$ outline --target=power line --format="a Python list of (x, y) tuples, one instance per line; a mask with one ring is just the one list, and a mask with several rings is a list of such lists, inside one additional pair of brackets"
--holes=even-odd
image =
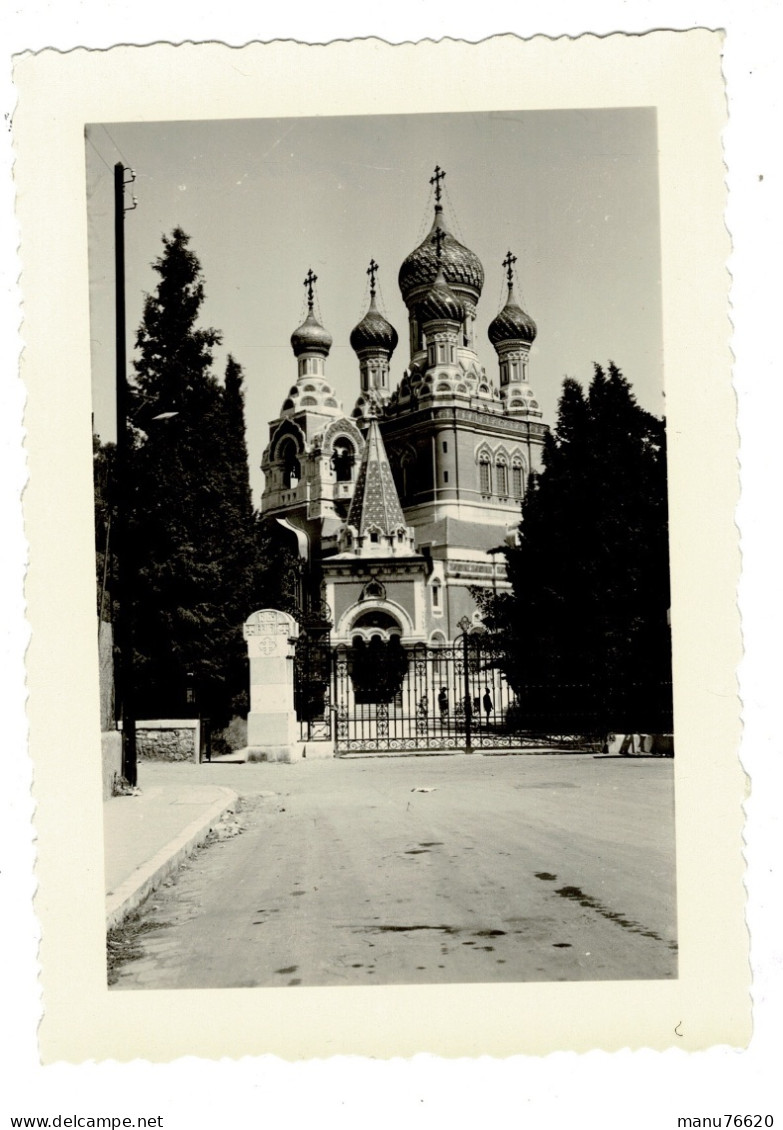
[(85, 133), (86, 139), (110, 173), (114, 171), (104, 158), (93, 142), (89, 134), (90, 133)]
[(101, 123), (101, 127), (104, 131), (112, 144), (122, 159), (123, 163), (130, 168), (130, 164), (113, 138), (105, 125)]

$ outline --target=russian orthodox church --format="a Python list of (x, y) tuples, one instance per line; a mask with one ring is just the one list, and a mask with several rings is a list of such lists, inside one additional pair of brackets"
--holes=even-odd
[(302, 622), (330, 626), (331, 643), (359, 645), (379, 640), (403, 644), (448, 642), (458, 638), (467, 617), (474, 625), (480, 620), (470, 589), (505, 585), (504, 559), (499, 549), (515, 536), (529, 473), (539, 468), (546, 427), (529, 381), (529, 357), (537, 326), (515, 297), (515, 257), (509, 252), (503, 261), (508, 287), (506, 303), (489, 326), (488, 336), (497, 356), (492, 374), (482, 365), (475, 334), (476, 312), (484, 281), (483, 264), (448, 230), (441, 203), (443, 171), (435, 168), (433, 225), (423, 242), (405, 258), (399, 271), (399, 285), (408, 313), (409, 362), (397, 385), (391, 377), (391, 360), (398, 343), (398, 334), (377, 306), (376, 263), (370, 260), (370, 307), (349, 338), (358, 360), (359, 394), (350, 416), (346, 415), (325, 375), (332, 337), (315, 316), (315, 275), (309, 270), (305, 283), (309, 312), (290, 338), (298, 374), (273, 422), (261, 465), (266, 479), (261, 508), (295, 538), (303, 565)]

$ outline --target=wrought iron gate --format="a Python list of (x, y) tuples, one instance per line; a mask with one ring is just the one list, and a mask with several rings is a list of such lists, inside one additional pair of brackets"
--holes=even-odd
[(456, 643), (438, 646), (419, 644), (406, 648), (395, 638), (333, 648), (325, 641), (300, 640), (296, 661), (296, 704), (302, 741), (334, 740), (336, 754), (405, 751), (413, 752), (534, 747), (541, 746), (541, 736), (525, 730), (519, 700), (503, 675), (491, 636), (466, 635)]
[(330, 741), (332, 737), (332, 717), (331, 702), (333, 653), (327, 636), (313, 639), (304, 634), (299, 637), (295, 653), (294, 690), (294, 703), (299, 726), (299, 737), (301, 741)]

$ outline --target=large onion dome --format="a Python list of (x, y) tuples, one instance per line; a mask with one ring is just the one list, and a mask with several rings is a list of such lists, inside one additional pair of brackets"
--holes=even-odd
[(374, 294), (371, 294), (370, 305), (364, 317), (352, 331), (350, 335), (350, 345), (357, 354), (366, 350), (375, 349), (386, 352), (390, 358), (398, 343), (398, 335), (395, 329), (377, 308)]
[(476, 254), (460, 243), (446, 227), (441, 204), (436, 204), (433, 225), (425, 239), (404, 261), (399, 270), (398, 280), (402, 296), (408, 306), (415, 291), (434, 282), (438, 269), (438, 260), (433, 236), (437, 229), (442, 231), (441, 252), (442, 264), (445, 281), (451, 286), (470, 288), (478, 299), (484, 283), (484, 273), (482, 265)]
[(291, 345), (294, 353), (297, 357), (306, 352), (312, 352), (328, 356), (332, 343), (332, 337), (328, 332), (316, 319), (311, 304), (306, 319), (291, 335)]
[(459, 323), (464, 319), (464, 307), (445, 279), (443, 267), (440, 267), (431, 286), (426, 293), (417, 308), (417, 316), (422, 326), (434, 320), (447, 320)]
[(505, 305), (488, 327), (488, 337), (494, 346), (506, 341), (523, 341), (532, 344), (537, 334), (537, 327), (534, 321), (520, 306), (515, 296), (513, 287), (509, 286), (507, 301)]

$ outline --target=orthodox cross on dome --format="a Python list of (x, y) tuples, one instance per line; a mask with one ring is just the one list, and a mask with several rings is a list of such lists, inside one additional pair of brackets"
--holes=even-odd
[(311, 313), (313, 309), (313, 301), (314, 285), (317, 281), (317, 275), (315, 275), (311, 268), (310, 268), (303, 284), (307, 290), (308, 298), (308, 306)]
[(433, 176), (430, 180), (430, 184), (435, 186), (435, 196), (436, 204), (440, 203), (442, 193), (441, 182), (447, 174), (436, 165)]
[(442, 244), (446, 237), (445, 233), (441, 228), (437, 228), (432, 237), (432, 242), (436, 243), (436, 255), (439, 266), (441, 262), (442, 252)]
[(372, 258), (366, 273), (370, 276), (370, 293), (371, 297), (374, 297), (376, 292), (375, 283), (375, 277), (379, 267), (376, 261)]
[(513, 269), (514, 265), (517, 261), (517, 257), (513, 255), (510, 250), (509, 250), (501, 265), (506, 268), (506, 272), (509, 289), (513, 284)]

